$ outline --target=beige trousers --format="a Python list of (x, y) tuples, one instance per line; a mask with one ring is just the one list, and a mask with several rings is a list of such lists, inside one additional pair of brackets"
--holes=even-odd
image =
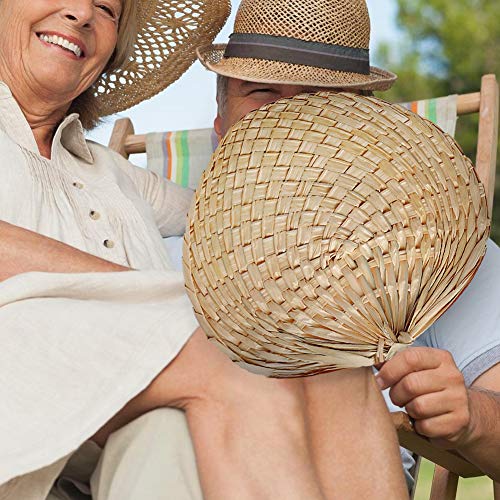
[(202, 500), (194, 453), (185, 417), (182, 411), (166, 408), (153, 411), (139, 418), (111, 435), (103, 451), (94, 442), (87, 442), (75, 453), (67, 464), (46, 500)]

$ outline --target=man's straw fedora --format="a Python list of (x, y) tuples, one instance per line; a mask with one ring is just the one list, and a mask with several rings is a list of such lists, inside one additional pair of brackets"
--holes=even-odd
[(484, 190), (469, 159), (464, 156), (455, 141), (430, 122), (402, 108), (371, 97), (323, 92), (278, 101), (248, 115), (227, 133), (204, 174), (194, 200), (185, 237), (184, 262), (187, 288), (201, 326), (235, 359), (265, 369), (270, 375), (291, 377), (350, 367), (366, 366), (386, 360), (425, 331), (458, 297), (472, 279), (484, 255), (489, 231), (489, 222)]
[(104, 116), (119, 112), (154, 96), (180, 77), (191, 65), (196, 58), (196, 48), (201, 45), (211, 43), (224, 24), (230, 12), (230, 0), (135, 0), (137, 32), (133, 56), (125, 66), (105, 74), (93, 87), (98, 98), (100, 114)]
[(370, 90), (387, 90), (398, 77), (392, 73), (369, 65), (370, 20), (365, 0), (251, 0), (242, 0), (235, 22), (234, 30), (227, 45), (221, 44), (209, 45), (198, 48), (198, 58), (205, 67), (221, 75), (254, 82), (290, 84), (335, 88)]

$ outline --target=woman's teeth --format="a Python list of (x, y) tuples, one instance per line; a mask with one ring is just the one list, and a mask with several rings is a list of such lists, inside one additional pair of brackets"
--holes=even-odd
[(56, 45), (60, 46), (74, 53), (78, 57), (82, 56), (82, 51), (79, 46), (59, 36), (53, 35), (48, 35), (42, 34), (38, 36), (42, 41)]

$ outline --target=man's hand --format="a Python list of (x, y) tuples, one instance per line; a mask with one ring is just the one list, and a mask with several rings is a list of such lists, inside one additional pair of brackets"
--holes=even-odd
[(420, 434), (428, 437), (438, 446), (445, 448), (458, 448), (466, 441), (471, 433), (471, 417), (469, 405), (469, 395), (462, 375), (449, 352), (440, 349), (424, 347), (416, 347), (407, 349), (399, 353), (383, 365), (376, 377), (378, 383), (382, 390), (391, 387), (390, 392), (391, 400), (400, 407), (405, 407), (409, 416), (413, 418), (416, 431)]

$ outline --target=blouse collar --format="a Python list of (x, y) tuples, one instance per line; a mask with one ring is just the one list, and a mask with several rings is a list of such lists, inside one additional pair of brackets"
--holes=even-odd
[[(0, 130), (4, 131), (14, 142), (22, 146), (36, 154), (40, 153), (31, 129), (22, 111), (7, 85), (0, 81)], [(89, 164), (93, 164), (94, 160), (86, 141), (83, 128), (78, 114), (74, 113), (67, 116), (58, 127), (54, 136), (52, 144), (52, 157), (57, 156), (62, 148)]]

